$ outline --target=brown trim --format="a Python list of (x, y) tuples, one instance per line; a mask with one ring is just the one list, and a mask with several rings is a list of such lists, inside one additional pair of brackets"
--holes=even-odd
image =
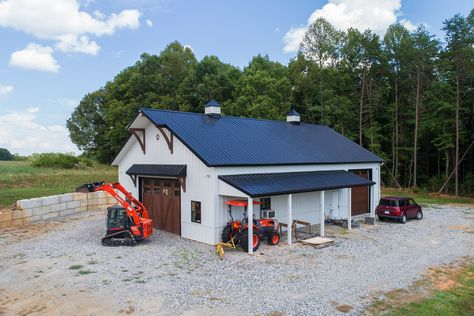
[(181, 187), (184, 193), (185, 191), (186, 193), (186, 177), (179, 177), (178, 179), (180, 183)]
[[(144, 154), (146, 153), (145, 140), (145, 129), (143, 128), (130, 128), (129, 130), (136, 138), (139, 143), (142, 150)], [(140, 132), (142, 133), (143, 141), (138, 134), (138, 132)]]
[(163, 127), (161, 127), (157, 126), (158, 130), (160, 131), (164, 138), (167, 144), (171, 154), (173, 154), (173, 133), (169, 129), (170, 137), (166, 134)]

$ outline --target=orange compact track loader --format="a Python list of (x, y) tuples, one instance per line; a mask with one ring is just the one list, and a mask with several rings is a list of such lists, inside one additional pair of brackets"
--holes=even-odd
[[(101, 241), (103, 246), (119, 246), (123, 245), (134, 246), (139, 241), (150, 237), (153, 233), (153, 226), (147, 210), (143, 204), (134, 197), (119, 183), (111, 183), (97, 182), (95, 183), (85, 184), (76, 188), (76, 192), (86, 193), (91, 192), (104, 191), (111, 195), (121, 205), (112, 206), (107, 209), (107, 219), (106, 223), (107, 229), (106, 234)], [(118, 190), (124, 197), (117, 192)]]

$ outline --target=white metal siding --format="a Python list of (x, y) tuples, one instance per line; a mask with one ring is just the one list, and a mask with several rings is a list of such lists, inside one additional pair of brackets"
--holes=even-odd
[[(372, 169), (373, 180), (377, 183), (372, 187), (371, 200), (372, 212), (380, 197), (380, 165), (376, 163), (360, 164), (326, 165), (267, 166), (245, 167), (223, 167), (209, 168), (175, 137), (172, 156), (163, 137), (154, 124), (149, 124), (146, 128), (146, 154), (143, 153), (136, 139), (132, 137), (116, 159), (119, 169), (119, 180), (133, 195), (138, 196), (138, 185), (134, 186), (129, 176), (124, 173), (134, 164), (187, 164), (186, 192), (181, 192), (181, 236), (213, 245), (219, 241), (223, 227), (228, 221), (226, 199), (244, 198), (246, 195), (219, 180), (217, 175), (286, 172), (336, 170), (363, 169)], [(293, 194), (293, 218), (315, 224), (319, 224), (319, 192)], [(326, 216), (332, 208), (336, 218), (347, 217), (347, 189), (326, 192), (325, 201)], [(276, 218), (283, 222), (287, 222), (287, 195), (271, 197), (272, 208), (276, 210)], [(201, 201), (201, 224), (191, 222), (191, 200)], [(242, 209), (235, 208), (235, 219), (242, 219)], [(254, 213), (259, 216), (259, 206), (256, 206)]]
[[(214, 183), (212, 168), (208, 167), (198, 158), (183, 144), (174, 136), (173, 154), (171, 154), (164, 138), (158, 130), (153, 124), (149, 124), (146, 128), (146, 154), (143, 153), (137, 141), (133, 139), (119, 162), (119, 180), (133, 195), (138, 197), (138, 182), (135, 188), (130, 178), (125, 172), (134, 164), (187, 164), (186, 192), (181, 192), (181, 235), (187, 238), (211, 244), (214, 244), (217, 236), (215, 232), (216, 190)], [(201, 201), (201, 223), (195, 223), (191, 222), (191, 200)]]

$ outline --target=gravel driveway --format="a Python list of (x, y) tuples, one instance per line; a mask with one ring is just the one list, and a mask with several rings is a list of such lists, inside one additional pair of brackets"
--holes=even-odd
[(340, 314), (334, 307), (343, 304), (354, 306), (349, 314), (362, 314), (374, 293), (407, 286), (422, 275), (428, 267), (449, 263), (463, 256), (474, 256), (474, 207), (444, 206), (431, 206), (424, 209), (425, 218), (421, 221), (413, 220), (404, 225), (392, 222), (379, 222), (374, 226), (364, 225), (348, 233), (339, 227), (327, 228), (327, 234), (336, 236), (336, 244), (320, 250), (297, 243), (289, 246), (284, 243), (271, 248), (265, 242), (253, 256), (239, 251), (226, 251), (224, 262), (217, 258), (213, 247), (158, 231), (152, 238), (134, 247), (105, 248), (99, 244), (104, 231), (104, 214), (97, 211), (19, 228), (0, 230), (0, 314), (30, 314), (59, 315), (63, 314), (112, 315), (117, 313), (138, 315), (153, 314), (173, 315), (178, 314), (195, 315), (241, 313), (259, 314), (320, 315)]

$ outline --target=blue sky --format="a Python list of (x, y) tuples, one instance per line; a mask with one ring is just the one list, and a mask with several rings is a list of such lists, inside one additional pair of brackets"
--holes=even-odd
[(429, 30), (440, 37), (443, 20), (457, 13), (466, 14), (474, 7), (470, 1), (462, 0), (445, 1), (441, 0), (341, 0), (319, 1), (262, 0), (258, 1), (154, 0), (0, 0), (0, 146), (22, 154), (47, 151), (77, 152), (75, 145), (71, 144), (64, 126), (67, 119), (84, 94), (99, 88), (124, 68), (135, 63), (142, 52), (157, 54), (169, 43), (176, 40), (192, 48), (198, 59), (208, 55), (216, 55), (223, 61), (242, 67), (256, 54), (268, 54), (270, 58), (286, 64), (295, 54), (296, 47), (309, 22), (320, 16), (324, 17), (341, 29), (351, 26), (364, 30), (367, 26), (382, 35), (389, 24), (399, 21), (410, 28), (422, 23), (428, 26)]

